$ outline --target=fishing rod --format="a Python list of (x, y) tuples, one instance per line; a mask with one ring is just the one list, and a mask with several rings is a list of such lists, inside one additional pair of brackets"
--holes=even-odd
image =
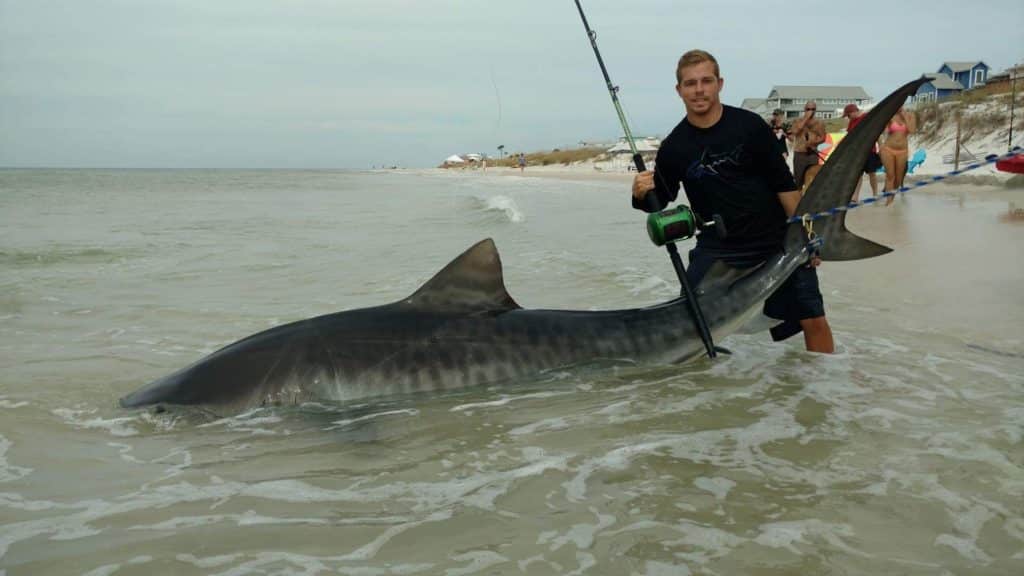
[[(715, 358), (719, 349), (714, 345), (711, 333), (689, 281), (675, 242), (692, 237), (696, 231), (698, 224), (693, 212), (685, 204), (659, 213), (657, 202), (653, 195), (649, 193), (644, 196), (643, 202), (649, 213), (647, 227), (650, 238), (657, 245), (664, 245), (668, 252), (688, 304), (692, 319), (710, 358)], [(632, 154), (632, 159), (638, 173), (646, 171), (645, 163), (636, 146), (635, 141), (617, 95), (619, 88), (613, 84), (596, 43), (596, 32), (591, 29), (579, 0), (574, 0), (597, 60)], [(720, 218), (716, 215), (713, 221), (708, 223), (700, 223), (701, 226), (716, 226), (724, 237), (724, 227)]]

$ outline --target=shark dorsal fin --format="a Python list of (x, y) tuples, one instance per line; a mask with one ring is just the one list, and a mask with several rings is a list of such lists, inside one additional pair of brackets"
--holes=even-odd
[(492, 239), (488, 238), (474, 245), (453, 260), (409, 297), (402, 302), (413, 307), (453, 312), (476, 313), (495, 313), (521, 308), (508, 293), (504, 285), (500, 258)]

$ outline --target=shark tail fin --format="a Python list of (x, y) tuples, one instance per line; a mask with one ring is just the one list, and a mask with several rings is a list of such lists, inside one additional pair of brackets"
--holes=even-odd
[[(873, 147), (893, 116), (899, 111), (908, 97), (916, 93), (917, 89), (929, 79), (922, 77), (900, 87), (869, 111), (861, 122), (838, 145), (805, 193), (796, 210), (796, 215), (813, 214), (829, 211), (848, 205), (860, 180), (865, 163)], [(845, 223), (846, 211), (841, 209), (829, 216), (812, 222), (814, 231), (824, 241), (818, 253), (823, 260), (855, 260), (869, 258), (891, 252), (890, 248), (856, 235), (847, 229)], [(799, 249), (806, 243), (801, 223), (793, 223), (787, 232), (786, 243), (787, 250)]]

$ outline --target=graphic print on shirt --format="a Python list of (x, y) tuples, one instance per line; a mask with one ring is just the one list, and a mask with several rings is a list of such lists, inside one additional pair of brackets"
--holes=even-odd
[(723, 153), (714, 153), (706, 148), (699, 159), (693, 162), (687, 169), (687, 178), (697, 180), (707, 176), (714, 176), (723, 179), (728, 179), (731, 167), (740, 167), (743, 150), (743, 144), (739, 144), (729, 152)]

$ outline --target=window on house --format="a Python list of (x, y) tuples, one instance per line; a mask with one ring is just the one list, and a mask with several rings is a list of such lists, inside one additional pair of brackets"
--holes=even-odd
[(983, 69), (979, 69), (974, 71), (974, 80), (973, 84), (976, 85), (983, 84), (985, 80), (984, 76), (985, 76)]

